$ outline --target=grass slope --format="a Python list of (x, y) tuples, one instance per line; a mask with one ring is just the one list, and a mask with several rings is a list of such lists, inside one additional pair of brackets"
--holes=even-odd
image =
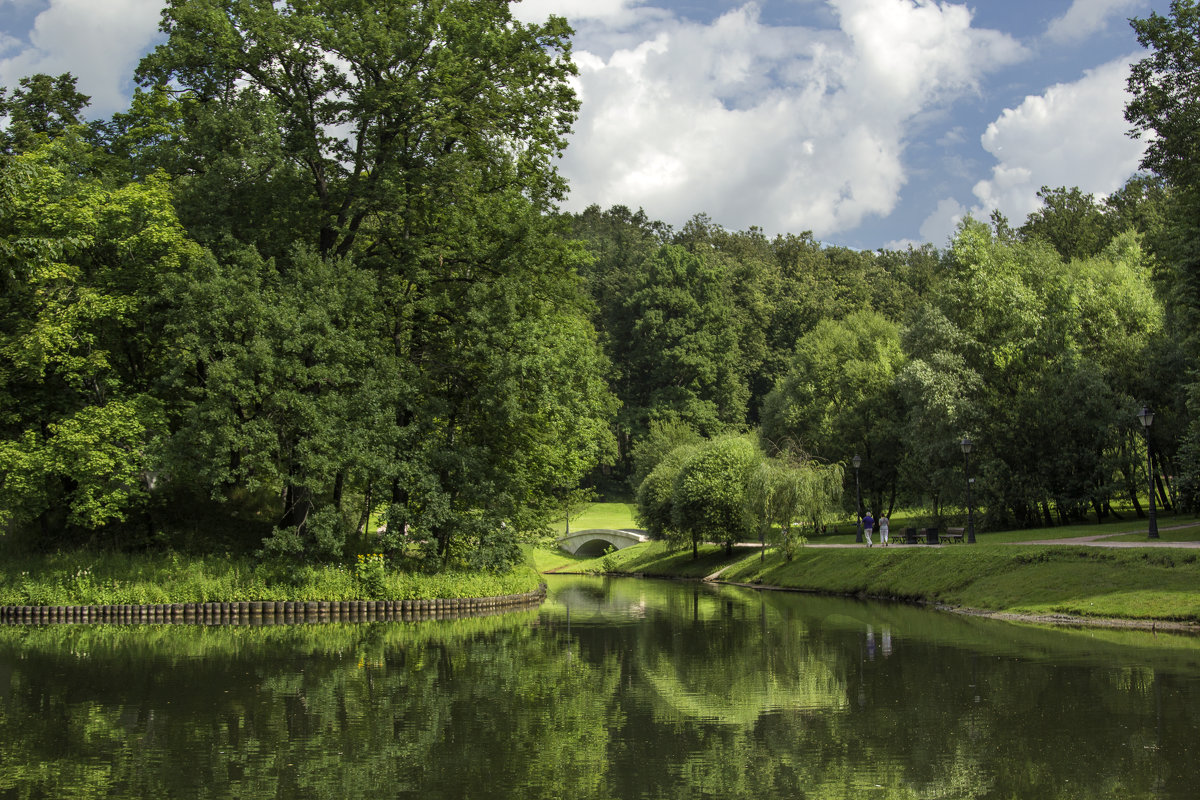
[(671, 551), (658, 542), (631, 547), (600, 559), (577, 561), (562, 571), (592, 571), (697, 578), (722, 570), (720, 580), (826, 593), (859, 595), (935, 603), (998, 612), (1041, 615), (1056, 614), (1124, 619), (1200, 622), (1200, 550), (1108, 549), (1066, 545), (990, 545), (907, 548), (802, 549), (791, 563), (771, 552), (762, 563), (756, 551), (740, 551), (728, 558), (720, 547), (702, 547), (700, 560), (692, 561), (690, 551)]

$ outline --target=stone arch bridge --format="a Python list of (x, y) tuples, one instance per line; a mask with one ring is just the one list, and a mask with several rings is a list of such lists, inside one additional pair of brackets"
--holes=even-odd
[(626, 530), (610, 529), (586, 529), (588, 530), (573, 531), (557, 539), (560, 548), (571, 554), (588, 557), (600, 556), (610, 547), (621, 549), (649, 540), (644, 531), (630, 529)]

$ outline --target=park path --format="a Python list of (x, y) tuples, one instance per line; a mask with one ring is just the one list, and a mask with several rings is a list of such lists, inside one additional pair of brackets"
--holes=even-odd
[[(1079, 545), (1114, 548), (1151, 547), (1165, 548), (1200, 549), (1200, 541), (1163, 541), (1159, 540), (1131, 541), (1116, 542), (1107, 540), (1117, 537), (1135, 534), (1147, 534), (1147, 529), (1136, 529), (1121, 532), (1078, 537), (1027, 541), (1012, 544)], [(1159, 526), (1159, 532), (1195, 527), (1195, 522), (1172, 526)]]
[[(1200, 541), (1128, 541), (1118, 542), (1109, 540), (1117, 537), (1148, 533), (1146, 528), (1137, 528), (1118, 532), (1076, 537), (1021, 541), (1007, 543), (1015, 545), (1079, 545), (1112, 548), (1129, 548), (1146, 547), (1192, 549), (1200, 549)], [(804, 548), (829, 549), (864, 548), (868, 545), (855, 543), (814, 543), (810, 541)], [(888, 546), (899, 548), (928, 548), (929, 545), (922, 543), (911, 545), (893, 540)], [(1160, 532), (1195, 527), (1194, 523), (1158, 527)], [(759, 548), (759, 543), (740, 543), (737, 547), (746, 547)], [(877, 541), (873, 547), (883, 547)], [(955, 545), (936, 545), (940, 547), (951, 547)]]
[[(1138, 534), (1145, 535), (1148, 531), (1144, 528), (1110, 533), (1076, 537), (1020, 541), (1006, 543), (1014, 545), (1078, 545), (1111, 548), (1126, 548), (1149, 547), (1189, 549), (1200, 549), (1200, 541), (1171, 541), (1153, 540), (1135, 541), (1107, 541), (1119, 537)], [(864, 548), (866, 544), (848, 543), (837, 544), (831, 543), (821, 544), (809, 542), (805, 547), (818, 548)], [(1195, 522), (1181, 525), (1159, 527), (1159, 532), (1195, 527)], [(926, 548), (930, 546), (923, 543), (914, 545), (892, 542), (889, 547), (907, 547)], [(936, 545), (940, 547), (950, 547), (955, 545)], [(882, 546), (876, 541), (875, 547)], [(758, 547), (757, 542), (751, 546)]]

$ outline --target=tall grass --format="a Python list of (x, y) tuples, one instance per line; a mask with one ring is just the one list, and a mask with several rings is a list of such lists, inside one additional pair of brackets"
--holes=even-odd
[(540, 578), (532, 567), (525, 564), (506, 574), (476, 573), (415, 574), (397, 571), (384, 564), (379, 582), (364, 581), (351, 564), (282, 566), (262, 564), (238, 557), (161, 555), (132, 555), (78, 550), (39, 557), (13, 558), (0, 565), (0, 605), (85, 605), (255, 601), (262, 600), (302, 601), (319, 600), (390, 600), (483, 597), (534, 591)]

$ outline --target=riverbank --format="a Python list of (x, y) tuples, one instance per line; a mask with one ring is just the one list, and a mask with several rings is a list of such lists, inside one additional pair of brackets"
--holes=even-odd
[(693, 560), (690, 551), (670, 551), (662, 542), (651, 542), (587, 561), (549, 555), (537, 564), (545, 572), (584, 572), (713, 580), (759, 587), (929, 604), (963, 613), (1054, 623), (1200, 629), (1200, 550), (1178, 548), (1109, 548), (1052, 544), (1025, 545), (997, 544), (871, 548), (801, 548), (790, 563), (777, 553), (742, 549), (728, 557), (720, 546), (702, 546), (699, 559)]
[(514, 609), (537, 607), (546, 597), (546, 586), (542, 583), (536, 591), (522, 594), (472, 598), (419, 600), (315, 601), (302, 602), (280, 601), (254, 601), (137, 605), (119, 604), (72, 606), (0, 606), (0, 624), (106, 623), (115, 624), (161, 624), (264, 625), (327, 622), (410, 621), (502, 614)]
[(322, 565), (291, 565), (259, 563), (243, 558), (215, 556), (190, 556), (171, 553), (137, 555), (83, 551), (68, 552), (8, 559), (0, 564), (0, 607), (87, 606), (153, 606), (188, 604), (275, 602), (421, 601), (439, 599), (448, 600), (523, 595), (537, 591), (542, 578), (530, 564), (521, 564), (506, 574), (451, 572), (431, 574), (396, 571), (379, 556), (354, 557), (350, 563)]

